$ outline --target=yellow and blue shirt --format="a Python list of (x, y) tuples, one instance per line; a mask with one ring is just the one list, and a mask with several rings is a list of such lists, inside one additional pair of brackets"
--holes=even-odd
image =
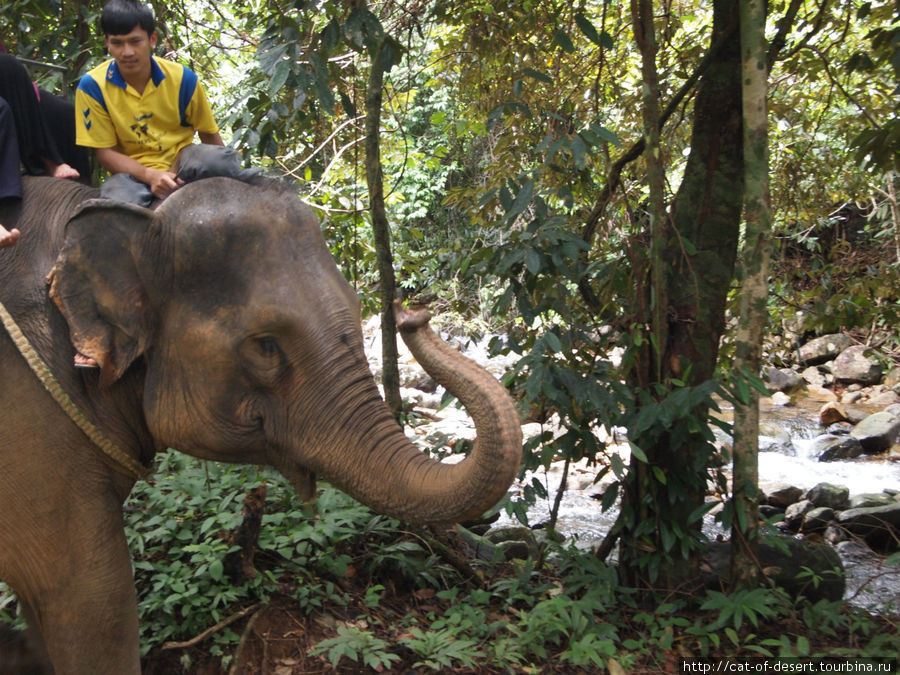
[(163, 59), (151, 57), (151, 78), (141, 95), (125, 82), (113, 58), (93, 69), (81, 78), (76, 94), (76, 141), (78, 145), (96, 148), (115, 148), (144, 165), (165, 171), (169, 170), (181, 149), (192, 143), (195, 132), (217, 133), (218, 129), (205, 94), (196, 74), (185, 66)]

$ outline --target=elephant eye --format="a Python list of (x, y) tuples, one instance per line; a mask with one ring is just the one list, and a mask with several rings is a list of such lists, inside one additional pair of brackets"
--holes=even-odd
[(270, 334), (260, 334), (246, 338), (239, 346), (240, 363), (249, 377), (261, 386), (273, 386), (278, 380), (284, 376), (289, 365), (285, 354), (278, 339)]
[(265, 337), (257, 338), (257, 344), (260, 351), (265, 357), (276, 357), (281, 351), (277, 341), (274, 337)]

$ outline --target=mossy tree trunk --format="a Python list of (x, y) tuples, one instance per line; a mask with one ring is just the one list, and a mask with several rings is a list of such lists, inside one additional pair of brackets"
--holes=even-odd
[[(664, 343), (645, 340), (635, 344), (636, 358), (631, 383), (639, 393), (638, 405), (657, 405), (676, 389), (706, 384), (714, 375), (720, 339), (724, 330), (726, 300), (734, 270), (744, 192), (742, 142), (741, 77), (737, 5), (729, 0), (715, 0), (711, 48), (716, 50), (699, 83), (695, 102), (690, 155), (679, 187), (670, 209), (670, 227), (660, 250), (653, 250), (650, 264), (661, 266), (665, 273), (663, 288), (649, 288), (650, 304), (658, 297), (666, 304), (659, 308), (666, 320)], [(625, 480), (620, 535), (620, 558), (626, 578), (635, 585), (674, 587), (697, 578), (702, 506), (706, 491), (706, 471), (713, 448), (700, 427), (705, 424), (707, 409), (702, 401), (696, 405), (691, 420), (677, 427), (654, 426), (649, 429), (629, 430), (629, 438), (639, 451), (632, 454), (631, 468)]]
[(380, 126), (384, 75), (391, 63), (390, 51), (392, 47), (389, 41), (383, 39), (373, 54), (366, 101), (365, 140), (367, 181), (377, 261), (381, 285), (382, 312), (381, 317), (383, 369), (382, 381), (385, 399), (396, 418), (402, 412), (402, 401), (399, 390), (398, 351), (396, 333), (396, 322), (393, 311), (393, 303), (396, 296), (396, 284), (391, 247), (390, 229), (385, 209), (382, 166), (380, 155)]
[[(761, 366), (761, 347), (767, 322), (767, 280), (769, 267), (771, 218), (768, 179), (767, 107), (766, 102), (768, 74), (764, 0), (741, 0), (740, 5), (744, 126), (745, 200), (746, 223), (739, 278), (742, 282), (736, 341), (735, 377), (740, 378), (744, 373), (755, 377)], [(758, 549), (758, 470), (759, 394), (754, 387), (742, 386), (739, 390), (744, 394), (735, 409), (733, 459), (732, 581), (744, 587), (756, 587), (759, 578)]]

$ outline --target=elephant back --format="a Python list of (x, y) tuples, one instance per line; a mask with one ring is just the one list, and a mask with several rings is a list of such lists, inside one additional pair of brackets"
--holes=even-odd
[(48, 177), (23, 176), (23, 200), (5, 200), (0, 212), (0, 222), (8, 229), (15, 227), (21, 231), (21, 238), (15, 246), (0, 251), (0, 299), (13, 314), (33, 303), (37, 297), (46, 296), (46, 276), (52, 268), (63, 242), (66, 223), (82, 201), (99, 195), (99, 190), (73, 181)]

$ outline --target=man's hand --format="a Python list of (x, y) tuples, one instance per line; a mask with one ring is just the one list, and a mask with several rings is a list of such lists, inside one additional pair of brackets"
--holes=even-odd
[(125, 155), (116, 148), (99, 148), (97, 152), (97, 158), (101, 165), (112, 173), (126, 173), (149, 186), (153, 194), (162, 200), (183, 184), (173, 172), (146, 167), (135, 160)]
[(175, 173), (148, 168), (145, 168), (146, 175), (149, 180), (145, 181), (149, 186), (152, 192), (158, 198), (163, 199), (174, 191), (183, 184), (182, 180), (176, 177)]

